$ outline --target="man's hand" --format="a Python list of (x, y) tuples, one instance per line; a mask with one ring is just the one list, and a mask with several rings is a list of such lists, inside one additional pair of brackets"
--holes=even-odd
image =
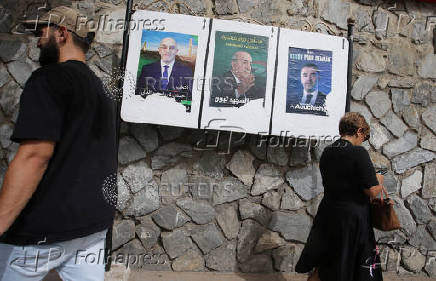
[(11, 162), (5, 175), (2, 189), (0, 191), (0, 235), (7, 231), (10, 226), (15, 220), (32, 196), (42, 178), (54, 151), (55, 143), (54, 141), (29, 140), (21, 143), (17, 152), (14, 158)]
[(255, 85), (255, 78), (253, 74), (248, 72), (239, 72), (237, 77), (240, 81), (240, 82), (237, 89), (239, 94), (242, 95), (244, 94), (251, 88)]

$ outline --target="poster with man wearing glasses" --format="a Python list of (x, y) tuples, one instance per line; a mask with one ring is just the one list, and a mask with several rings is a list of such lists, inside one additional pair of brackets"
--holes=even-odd
[(150, 95), (158, 93), (174, 99), (175, 102), (178, 102), (186, 107), (187, 112), (190, 112), (191, 107), (193, 74), (195, 70), (195, 64), (198, 36), (179, 33), (144, 30), (141, 42), (142, 49), (138, 66), (137, 80), (135, 94), (146, 98)]
[(261, 132), (268, 132), (271, 118), (273, 83), (275, 72), (276, 53), (278, 34), (278, 28), (269, 26), (262, 26), (246, 23), (214, 19), (211, 27), (208, 60), (206, 68), (204, 94), (200, 128), (257, 134)]
[(161, 28), (136, 28), (130, 30), (128, 53), (124, 77), (121, 116), (125, 122), (156, 124), (191, 128), (198, 128), (203, 83), (204, 79), (204, 68), (209, 35), (209, 28), (210, 20), (206, 18), (177, 14), (170, 14), (145, 10), (137, 10), (132, 15), (132, 22), (138, 23), (158, 20), (161, 24)]
[(286, 106), (286, 113), (310, 114), (322, 116), (329, 116), (326, 104), (327, 95), (331, 92), (331, 84), (332, 52), (327, 50), (306, 49), (290, 47), (289, 49), (288, 80)]
[(260, 99), (265, 100), (268, 49), (268, 37), (242, 33), (217, 31), (215, 37), (215, 54), (214, 65), (211, 82), (211, 94), (209, 104), (212, 107), (240, 107), (254, 100)]

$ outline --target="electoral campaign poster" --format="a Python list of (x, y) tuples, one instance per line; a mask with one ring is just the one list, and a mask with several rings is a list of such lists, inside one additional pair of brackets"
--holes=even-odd
[[(129, 49), (125, 75), (130, 77), (129, 81), (133, 81), (134, 85), (125, 82), (123, 89), (123, 100), (121, 114), (123, 121), (141, 123), (150, 123), (197, 128), (201, 98), (202, 79), (204, 70), (205, 54), (209, 31), (209, 20), (204, 18), (182, 15), (177, 15), (148, 11), (138, 10), (132, 16), (132, 22), (138, 22), (159, 19), (160, 28), (138, 28), (130, 31)], [(185, 22), (181, 26), (180, 22)]]
[(266, 86), (268, 49), (269, 37), (252, 35), (234, 32), (228, 32), (216, 31), (215, 36), (215, 54), (220, 54), (214, 57), (211, 86), (211, 94), (209, 104), (212, 107), (239, 107), (243, 106), (251, 101), (260, 99), (264, 103)]
[(203, 112), (201, 118), (201, 128), (235, 131), (255, 134), (268, 132), (269, 128), (272, 99), (272, 88), (274, 72), (278, 28), (267, 27), (244, 23), (220, 20), (214, 20), (212, 25), (204, 95)]
[(326, 99), (331, 90), (331, 79), (332, 51), (326, 50), (310, 49), (306, 49), (290, 47), (288, 59), (288, 80), (286, 102), (286, 113), (310, 114), (324, 116), (328, 116), (328, 110), (326, 106)]
[(145, 99), (151, 95), (157, 94), (161, 96), (167, 96), (169, 99), (164, 100), (178, 103), (186, 108), (186, 112), (191, 112), (193, 74), (195, 71), (195, 66), (198, 42), (198, 36), (194, 35), (172, 32), (144, 30), (142, 35), (141, 46), (142, 46), (136, 76), (136, 89), (135, 94), (140, 95)]
[(275, 96), (271, 131), (274, 135), (306, 137), (317, 136), (334, 136), (338, 134), (338, 123), (345, 111), (347, 80), (348, 42), (345, 38), (315, 33), (284, 29), (280, 29), (280, 34)]

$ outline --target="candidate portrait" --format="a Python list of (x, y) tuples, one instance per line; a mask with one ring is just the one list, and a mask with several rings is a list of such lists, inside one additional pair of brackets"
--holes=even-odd
[(191, 67), (177, 59), (179, 52), (177, 41), (172, 37), (166, 37), (161, 39), (158, 48), (159, 59), (151, 63), (143, 65), (138, 76), (135, 94), (145, 97), (150, 94), (156, 93), (175, 94), (182, 94), (187, 96), (190, 101), (192, 94), (193, 71)]
[(235, 51), (231, 58), (231, 64), (228, 70), (221, 75), (212, 77), (211, 86), (210, 106), (215, 107), (230, 107), (234, 106), (239, 107), (253, 100), (264, 98), (265, 93), (265, 89), (256, 85), (256, 78), (253, 73), (252, 64), (253, 63), (252, 56), (247, 51)]
[(291, 92), (289, 93), (287, 103), (287, 111), (290, 112), (309, 113), (317, 115), (322, 115), (326, 116), (327, 112), (325, 108), (325, 104), (327, 95), (319, 90), (320, 77), (319, 68), (316, 64), (311, 63), (307, 63), (302, 66), (300, 72), (299, 78), (300, 78), (301, 87), (293, 87)]

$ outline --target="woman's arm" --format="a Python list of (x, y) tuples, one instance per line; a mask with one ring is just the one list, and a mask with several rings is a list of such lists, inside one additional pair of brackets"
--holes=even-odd
[(376, 173), (368, 152), (366, 149), (360, 146), (354, 146), (354, 154), (356, 166), (356, 172), (357, 180), (361, 187), (363, 191), (371, 200), (377, 196), (382, 191), (383, 187), (383, 175)]
[(371, 200), (377, 197), (378, 194), (382, 192), (383, 187), (384, 177), (383, 175), (377, 173), (376, 176), (379, 183), (378, 185), (370, 187), (371, 188), (365, 189), (364, 188), (364, 192)]

